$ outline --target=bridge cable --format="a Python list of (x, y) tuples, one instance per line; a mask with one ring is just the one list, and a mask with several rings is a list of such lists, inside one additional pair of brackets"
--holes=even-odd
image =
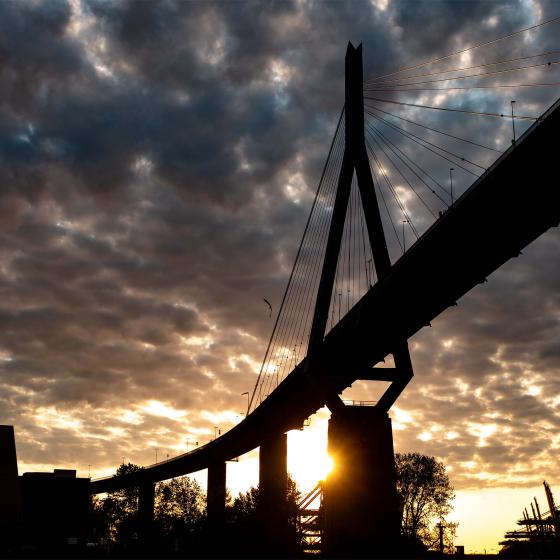
[[(366, 243), (365, 238), (366, 240), (365, 231), (364, 216), (363, 205), (361, 213), (360, 211), (361, 229), (362, 241), (364, 256), (364, 264), (366, 276), (366, 285), (368, 290), (374, 283), (372, 278), (369, 273), (370, 269), (369, 262), (367, 258)], [(360, 195), (360, 201), (361, 199), (361, 193)], [(370, 254), (371, 252), (371, 246), (370, 248)], [(368, 244), (369, 247), (369, 241)]]
[(348, 257), (348, 263), (347, 288), (347, 314), (350, 308), (350, 286), (352, 281), (352, 277), (353, 271), (351, 271), (351, 262), (352, 232), (351, 224), (352, 220), (352, 198), (351, 196), (355, 173), (353, 175), (350, 187), (349, 206), (347, 210), (346, 223), (347, 235)]
[(425, 87), (423, 88), (409, 88), (403, 87), (398, 89), (382, 88), (369, 88), (368, 91), (379, 92), (398, 92), (421, 91), (462, 91), (469, 90), (492, 89), (508, 89), (525, 88), (548, 87), (556, 87), (560, 85), (560, 82), (549, 82), (547, 83), (532, 83), (510, 84), (481, 85), (479, 86), (465, 86), (430, 88)]
[[(425, 105), (392, 100), (368, 96), (364, 96), (364, 99), (406, 106), (436, 110), (463, 113), (472, 115), (505, 118), (511, 119), (511, 115), (500, 113), (470, 111), (450, 108)], [(538, 117), (525, 116), (521, 115), (515, 115), (514, 120), (530, 120), (537, 121)]]
[(334, 328), (334, 314), (335, 312), (338, 286), (339, 266), (338, 260), (335, 273), (335, 280), (333, 284), (333, 289), (331, 293), (331, 302), (330, 304), (331, 308), (331, 320), (330, 329)]
[[(423, 73), (400, 77), (399, 78), (384, 80), (377, 80), (373, 82), (366, 82), (372, 84), (381, 84), (386, 83), (399, 82), (403, 80), (434, 76), (449, 73), (481, 68), (523, 60), (526, 60), (543, 56), (547, 56), (553, 54), (560, 54), (560, 51), (556, 50), (548, 51), (534, 55), (501, 60), (488, 63), (484, 63), (470, 66), (466, 66), (445, 70)], [(455, 78), (447, 78), (451, 80)], [(363, 87), (367, 87), (365, 83)]]
[[(335, 272), (335, 278), (333, 284), (333, 288), (331, 291), (331, 298), (330, 302), (331, 310), (331, 330), (335, 324), (335, 316), (336, 304), (339, 299), (338, 294), (339, 276), (343, 274), (343, 267), (340, 266), (340, 259), (338, 257)], [(340, 309), (339, 311), (339, 320), (340, 318)], [(333, 205), (334, 208), (334, 202)]]
[[(379, 87), (384, 88), (429, 84), (434, 83), (475, 78), (483, 78), (487, 76), (493, 76), (505, 73), (541, 67), (549, 68), (551, 66), (560, 64), (560, 60), (556, 60), (552, 61), (548, 61), (543, 63), (539, 63), (491, 71), (459, 76), (441, 78), (437, 79), (414, 82), (408, 82), (404, 83), (400, 80), (394, 80), (393, 83), (387, 83), (386, 87), (383, 83), (378, 83), (364, 86), (364, 90), (375, 91), (380, 91)], [(390, 91), (394, 90), (386, 89)]]
[[(396, 189), (391, 181), (388, 177), (386, 173), (383, 174), (386, 175), (387, 184), (390, 185), (390, 190), (402, 213), (407, 222), (410, 223), (411, 228), (415, 235), (418, 240), (419, 237), (418, 232), (410, 216), (407, 211), (405, 206), (398, 195)], [(389, 159), (383, 148), (377, 139), (370, 133), (369, 133), (372, 140), (377, 144), (383, 153), (384, 153), (385, 157), (398, 172), (404, 177), (398, 168), (393, 161)], [(404, 246), (403, 249), (404, 252)]]
[(438, 145), (418, 136), (403, 128), (393, 123), (391, 123), (385, 119), (371, 112), (371, 110), (376, 110), (375, 106), (368, 106), (368, 114), (374, 118), (395, 129), (399, 130), (412, 137), (416, 139), (457, 158), (460, 160), (470, 164), (484, 171), (486, 168), (466, 158), (448, 150)]
[(472, 175), (476, 177), (480, 177), (476, 173), (470, 170), (459, 163), (450, 159), (444, 155), (425, 145), (422, 142), (430, 145), (461, 160), (476, 166), (484, 171), (485, 168), (465, 158), (438, 146), (426, 140), (422, 139), (395, 125), (367, 110), (365, 111), (374, 118), (380, 121), (387, 126), (399, 132), (399, 133), (433, 153), (455, 165)]
[[(381, 174), (382, 174), (391, 193), (406, 220), (410, 223), (411, 227), (417, 238), (419, 238), (418, 233), (405, 207), (397, 193), (392, 182), (388, 176), (384, 169), (381, 165), (378, 157), (372, 149), (372, 154), (376, 162)], [(398, 233), (396, 238), (399, 239)], [(401, 251), (403, 248), (401, 244)], [(366, 143), (369, 144), (366, 139)]]
[(361, 295), (361, 269), (360, 265), (361, 261), (361, 253), (359, 240), (356, 229), (358, 223), (360, 211), (360, 202), (358, 199), (358, 186), (357, 182), (353, 191), (354, 202), (353, 205), (354, 210), (352, 218), (352, 230), (354, 242), (353, 245), (353, 306), (356, 303)]
[[(296, 329), (295, 335), (297, 340), (303, 342), (303, 333), (306, 327), (312, 300), (311, 293), (319, 271), (319, 265), (320, 259), (317, 257), (312, 260), (312, 269), (307, 273), (306, 282), (302, 289), (304, 296), (304, 300), (296, 306), (299, 310), (299, 320)], [(323, 232), (328, 226), (328, 216), (325, 210), (325, 205), (321, 205), (321, 214), (318, 220), (318, 225), (315, 231), (315, 237), (310, 242), (310, 248), (316, 248), (320, 247), (320, 240), (324, 237)], [(329, 173), (325, 194), (326, 198), (331, 196), (331, 190), (336, 181), (336, 172), (339, 168), (338, 145), (337, 143), (335, 158), (333, 160), (334, 164)]]
[(344, 113), (344, 108), (339, 117), (337, 125), (329, 151), (322, 173), (313, 203), (305, 226), (303, 235), (299, 245), (295, 260), (281, 303), (268, 344), (265, 354), (248, 407), (248, 414), (251, 409), (258, 386), (263, 373), (263, 368), (266, 363), (268, 355), (282, 312), (286, 298), (292, 283), (294, 272), (296, 268), (311, 220), (316, 203), (318, 195), (322, 185), (325, 172), (328, 164), (330, 160), (334, 144), (338, 134)]
[(411, 166), (415, 166), (422, 173), (430, 179), (438, 188), (450, 198), (450, 192), (444, 187), (428, 172), (415, 162), (385, 135), (371, 123), (368, 122), (368, 125), (374, 128), (379, 135), (390, 145), (401, 154), (404, 163), (418, 178), (446, 207), (450, 205), (440, 196), (434, 190)]
[[(344, 151), (344, 144), (342, 141), (337, 152), (337, 164), (333, 167), (332, 192), (331, 196), (333, 205), (339, 178), (341, 163)], [(326, 239), (330, 225), (331, 217), (326, 209), (331, 205), (324, 204), (324, 210), (323, 229), (315, 246), (319, 246), (319, 241), (322, 239)], [(322, 260), (316, 257), (314, 260), (313, 277), (317, 278), (321, 270)], [(313, 305), (306, 305), (306, 312), (305, 325), (309, 327), (310, 314), (313, 310)], [(309, 297), (308, 300), (309, 304), (313, 304), (315, 300), (313, 297)], [(301, 333), (301, 340), (300, 344), (303, 344), (304, 329)]]
[[(413, 192), (432, 216), (435, 220), (437, 218), (436, 214), (424, 200), (411, 183), (405, 175), (398, 167), (390, 157), (383, 147), (382, 142), (386, 145), (397, 158), (403, 163), (408, 166), (404, 160), (393, 149), (389, 144), (385, 142), (381, 135), (377, 134), (377, 130), (374, 126), (367, 123), (366, 125), (367, 129), (367, 133), (373, 138), (377, 139), (379, 146), (383, 152), (387, 160), (391, 162), (395, 168)], [(372, 136), (372, 128), (376, 136)]]
[[(378, 191), (380, 195), (393, 230), (398, 244), (402, 252), (403, 248), (398, 234), (390, 212), (388, 206), (386, 199), (381, 188), (381, 181), (377, 181), (377, 176), (373, 167), (370, 159), (370, 168), (375, 179), (375, 182), (378, 186)], [(380, 175), (383, 175), (386, 181), (388, 181), (384, 173), (379, 161), (376, 156), (374, 150), (366, 138), (365, 142), (368, 149), (368, 153), (372, 156), (378, 168)]]
[(443, 131), (433, 128), (413, 120), (405, 118), (390, 112), (384, 110), (377, 106), (370, 105), (369, 107), (373, 108), (377, 111), (401, 120), (415, 125), (448, 137), (479, 147), (492, 151), (496, 152), (500, 154), (504, 152), (497, 149), (463, 138), (459, 137)]
[(492, 40), (479, 43), (472, 46), (455, 51), (446, 55), (427, 60), (421, 63), (396, 70), (389, 73), (368, 78), (367, 81), (388, 77), (410, 70), (418, 68), (441, 61), (466, 52), (490, 45), (515, 36), (524, 32), (539, 28), (541, 27), (560, 20), (560, 16), (558, 16), (547, 20), (543, 21), (536, 24), (516, 31)]
[(358, 197), (357, 188), (354, 192), (356, 215), (354, 218), (354, 229), (355, 247), (357, 247), (357, 255), (355, 263), (356, 265), (357, 290), (358, 298), (362, 293), (362, 285), (361, 264), (362, 260), (361, 247), (360, 241), (357, 235), (359, 231), (357, 233), (356, 229), (358, 225), (361, 214), (360, 209), (360, 201)]
[[(301, 309), (307, 307), (310, 297), (310, 285), (312, 286), (316, 277), (316, 266), (313, 274), (304, 275), (304, 284), (297, 282), (295, 286), (295, 293), (291, 298), (289, 309), (287, 313), (287, 320), (288, 322), (296, 309)], [(334, 150), (330, 153), (331, 157), (324, 176), (322, 189), (328, 198), (333, 179), (333, 168), (338, 169), (337, 156), (341, 135), (341, 127), (339, 123), (337, 142), (334, 147)], [(282, 332), (278, 337), (275, 346), (287, 348), (291, 348), (295, 333), (297, 343), (302, 317), (300, 313), (300, 321), (296, 324), (293, 319), (291, 323), (286, 323)], [(315, 208), (318, 223), (318, 227), (310, 229), (311, 238), (308, 243), (312, 247), (320, 246), (318, 242), (321, 237), (321, 229), (325, 222), (324, 216), (321, 216), (321, 210), (324, 215), (324, 208), (319, 204)], [(281, 371), (283, 376), (289, 359), (289, 355), (285, 349), (278, 367)], [(270, 380), (265, 386), (265, 394), (270, 386)], [(305, 248), (302, 251), (302, 257), (305, 258)], [(300, 259), (300, 269), (304, 265)], [(316, 195), (320, 201), (320, 192)], [(274, 352), (270, 352), (270, 357), (274, 356)]]
[[(284, 337), (280, 337), (279, 346), (290, 349), (284, 352), (280, 365), (283, 377), (290, 356), (289, 352), (293, 348), (293, 357), (297, 362), (299, 351), (303, 345), (303, 337), (305, 330), (308, 326), (308, 318), (314, 289), (312, 289), (316, 282), (320, 264), (320, 258), (314, 258), (311, 273), (304, 276), (303, 283), (298, 284), (296, 293), (292, 300), (292, 306), (299, 311), (285, 329)], [(325, 175), (323, 194), (326, 199), (334, 197), (335, 187), (338, 171), (340, 167), (338, 158), (342, 136), (339, 129), (339, 137), (335, 146), (334, 155)], [(328, 227), (328, 217), (325, 204), (315, 207), (319, 214), (316, 220), (319, 224), (311, 232), (311, 238), (307, 243), (312, 248), (320, 247), (319, 241), (324, 238), (323, 230)], [(265, 393), (271, 384), (266, 385)], [(305, 251), (301, 254), (305, 257)]]

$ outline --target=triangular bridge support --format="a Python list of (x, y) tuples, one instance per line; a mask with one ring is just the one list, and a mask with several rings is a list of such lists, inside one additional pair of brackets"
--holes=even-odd
[[(354, 172), (355, 172), (362, 203), (374, 263), (379, 281), (383, 280), (391, 271), (391, 264), (382, 224), (364, 137), (364, 118), (362, 52), (361, 45), (356, 48), (349, 42), (345, 60), (345, 146), (327, 243), (310, 336), (307, 357), (308, 369), (312, 368), (315, 362), (325, 335), (333, 287), (343, 234)], [(386, 368), (365, 368), (360, 379), (391, 381), (391, 384), (376, 405), (381, 410), (388, 411), (413, 376), (413, 371), (406, 339), (402, 340), (393, 350), (395, 368), (390, 370)], [(336, 391), (327, 387), (326, 394), (326, 403), (332, 413), (344, 406)]]

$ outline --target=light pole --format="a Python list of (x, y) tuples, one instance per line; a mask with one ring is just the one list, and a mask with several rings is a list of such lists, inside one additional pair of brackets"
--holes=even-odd
[(449, 170), (450, 176), (450, 188), (451, 200), (451, 204), (452, 206), (454, 202), (453, 195), (453, 174), (454, 168), (450, 168)]
[(221, 431), (218, 426), (214, 426), (215, 433), (214, 436), (215, 436), (214, 439), (217, 439), (218, 436), (221, 435)]
[(91, 478), (91, 464), (88, 464), (88, 478), (92, 479)]
[(511, 113), (512, 123), (513, 135), (512, 144), (515, 144), (516, 140), (515, 127), (514, 108), (515, 100), (511, 100)]
[(403, 254), (405, 253), (406, 249), (405, 230), (405, 224), (411, 222), (408, 220), (402, 220), (403, 236)]
[(155, 448), (155, 461), (157, 465), (158, 462), (158, 448)]
[(248, 391), (241, 394), (241, 396), (247, 395), (247, 410), (245, 416), (248, 416), (249, 412), (249, 408), (250, 404), (249, 401), (249, 393)]

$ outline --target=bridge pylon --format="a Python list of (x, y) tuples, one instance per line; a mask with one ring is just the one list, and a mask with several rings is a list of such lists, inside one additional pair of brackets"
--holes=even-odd
[(329, 451), (336, 465), (325, 484), (324, 499), (324, 554), (328, 557), (374, 555), (389, 555), (398, 548), (400, 526), (391, 422), (387, 413), (414, 374), (406, 338), (396, 342), (393, 349), (394, 368), (371, 368), (356, 356), (348, 355), (347, 366), (362, 371), (361, 379), (391, 381), (390, 385), (374, 407), (346, 407), (334, 387), (333, 372), (318, 379), (323, 368), (317, 363), (326, 328), (353, 178), (355, 174), (362, 204), (374, 263), (379, 283), (383, 281), (391, 271), (391, 263), (388, 251), (364, 137), (364, 118), (362, 46), (355, 47), (349, 42), (345, 60), (345, 140), (344, 151), (310, 335), (307, 358), (307, 372), (324, 394), (325, 402), (332, 414), (329, 424)]
[[(363, 89), (362, 46), (355, 47), (349, 42), (345, 60), (345, 138), (344, 153), (338, 181), (337, 189), (325, 254), (310, 333), (307, 357), (307, 370), (321, 371), (316, 365), (319, 350), (324, 339), (338, 260), (340, 252), (353, 177), (355, 173), (362, 203), (370, 246), (377, 275), (380, 282), (390, 273), (392, 264), (389, 256), (364, 137), (364, 112)], [(372, 380), (391, 381), (390, 385), (377, 404), (377, 408), (387, 412), (414, 375), (406, 340), (401, 340), (393, 349), (395, 368), (391, 370), (387, 368), (377, 369), (368, 368), (364, 363), (364, 379)], [(331, 412), (341, 409), (344, 405), (337, 393), (330, 388), (330, 384), (322, 379), (321, 384), (325, 393), (325, 401)], [(350, 355), (349, 362), (354, 358)]]

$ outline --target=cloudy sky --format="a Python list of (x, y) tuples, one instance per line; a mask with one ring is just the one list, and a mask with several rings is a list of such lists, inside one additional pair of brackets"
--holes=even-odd
[[(560, 4), (535, 1), (472, 1), (268, 2), (4, 1), (0, 6), (0, 423), (15, 425), (21, 471), (58, 467), (77, 468), (82, 475), (111, 473), (123, 459), (142, 464), (182, 452), (239, 422), (247, 403), (242, 393), (252, 390), (273, 323), (263, 297), (277, 310), (343, 103), (343, 63), (347, 41), (364, 44), (364, 76), (376, 76), (505, 35), (560, 14)], [(396, 451), (420, 451), (444, 459), (463, 504), (490, 496), (523, 496), (506, 522), (514, 521), (544, 478), (560, 491), (558, 461), (560, 412), (560, 233), (553, 229), (415, 337), (410, 344), (416, 376), (393, 412)], [(445, 61), (448, 69), (560, 50), (558, 24), (552, 24)], [(511, 122), (400, 111), (386, 104), (379, 107), (503, 151), (510, 144)], [(511, 90), (446, 91), (442, 92), (369, 92), (373, 96), (493, 112), (510, 111)], [(516, 112), (537, 116), (558, 97), (558, 87), (515, 90)], [(502, 84), (560, 81), (553, 63), (544, 81), (541, 67), (500, 78)], [(450, 162), (415, 156), (442, 184), (448, 180)], [(461, 154), (487, 165), (498, 155), (469, 144)], [(421, 231), (430, 223), (419, 204), (401, 192)], [(374, 399), (375, 388), (357, 383), (348, 396)], [(456, 194), (465, 189), (474, 177), (456, 169)], [(464, 544), (489, 547), (501, 538), (502, 526), (484, 540)], [(315, 420), (315, 442), (324, 442), (325, 412)], [(559, 53), (517, 62), (509, 66), (557, 60)], [(426, 66), (408, 74), (435, 71), (443, 67)], [(396, 241), (389, 240), (393, 258), (399, 255)]]

